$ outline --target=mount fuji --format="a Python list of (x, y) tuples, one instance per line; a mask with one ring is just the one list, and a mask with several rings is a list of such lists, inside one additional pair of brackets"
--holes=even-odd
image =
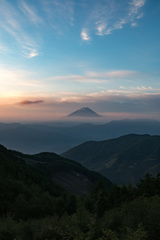
[(89, 108), (88, 107), (84, 107), (68, 115), (68, 117), (101, 117), (101, 116)]

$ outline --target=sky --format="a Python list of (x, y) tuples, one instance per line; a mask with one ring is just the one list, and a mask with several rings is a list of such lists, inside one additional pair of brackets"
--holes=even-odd
[(31, 121), (51, 121), (62, 117), (82, 107), (88, 107), (102, 115), (107, 119), (141, 118), (160, 119), (160, 0), (154, 0), (0, 0), (0, 121), (12, 122)]

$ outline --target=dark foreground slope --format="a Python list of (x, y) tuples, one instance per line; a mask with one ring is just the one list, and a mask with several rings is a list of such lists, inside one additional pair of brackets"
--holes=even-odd
[[(159, 240), (160, 232), (160, 175), (153, 177), (148, 174), (135, 186), (112, 186), (111, 191), (106, 191), (104, 184), (100, 181), (93, 190), (90, 195), (77, 196), (69, 194), (51, 181), (50, 177), (54, 175), (52, 170), (54, 165), (55, 172), (58, 172), (59, 167), (63, 172), (63, 167), (67, 167), (68, 174), (72, 168), (76, 170), (79, 165), (71, 161), (68, 168), (65, 160), (54, 154), (43, 153), (32, 156), (10, 151), (0, 145), (0, 240), (42, 240), (46, 239), (51, 240), (100, 240), (104, 239), (121, 240)], [(84, 169), (79, 171), (84, 174)], [(60, 164), (56, 164), (57, 160)]]
[[(0, 174), (1, 184), (0, 184), (2, 196), (4, 192), (4, 204), (5, 202), (5, 197), (8, 198), (6, 193), (12, 196), (9, 199), (13, 202), (18, 195), (23, 193), (28, 191), (30, 192), (29, 188), (36, 191), (49, 191), (49, 194), (56, 196), (60, 196), (64, 191), (65, 188), (68, 192), (75, 194), (89, 194), (89, 193), (97, 182), (101, 180), (104, 182), (105, 186), (109, 188), (112, 185), (109, 181), (98, 173), (87, 170), (86, 168), (75, 162), (61, 157), (53, 153), (42, 153), (34, 155), (25, 155), (21, 153), (14, 151), (8, 150), (0, 144)], [(14, 195), (13, 200), (12, 195)], [(27, 194), (30, 195), (30, 193)]]
[(89, 194), (89, 192), (93, 189), (94, 185), (100, 181), (103, 181), (105, 185), (108, 189), (111, 187), (112, 183), (100, 174), (96, 172), (91, 171), (87, 169), (80, 164), (72, 160), (66, 159), (54, 153), (48, 153), (46, 152), (33, 155), (28, 155), (13, 151), (12, 153), (21, 158), (25, 160), (25, 162), (33, 166), (51, 179), (53, 180), (53, 182), (61, 186), (69, 192), (75, 194)]
[(81, 163), (86, 167), (95, 171), (97, 171), (107, 177), (112, 181), (118, 184), (135, 184), (148, 172), (154, 175), (160, 171), (160, 136), (140, 135), (133, 134), (129, 134), (118, 138), (109, 140), (96, 142), (92, 141), (84, 143), (72, 149), (61, 155), (74, 160)]
[(16, 218), (25, 219), (32, 217), (42, 217), (48, 214), (52, 214), (55, 210), (53, 206), (65, 191), (59, 186), (53, 183), (50, 178), (37, 169), (25, 163), (23, 159), (17, 157), (11, 152), (1, 145), (0, 146), (0, 216), (10, 214)]

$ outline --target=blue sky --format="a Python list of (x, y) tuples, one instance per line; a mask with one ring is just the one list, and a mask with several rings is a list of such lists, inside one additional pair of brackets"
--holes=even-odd
[(160, 27), (160, 0), (153, 0), (58, 0), (0, 0), (0, 97), (1, 101), (0, 120), (10, 121), (37, 120), (49, 120), (63, 116), (84, 106), (89, 107), (110, 119), (135, 118), (150, 118), (159, 119), (160, 115)]

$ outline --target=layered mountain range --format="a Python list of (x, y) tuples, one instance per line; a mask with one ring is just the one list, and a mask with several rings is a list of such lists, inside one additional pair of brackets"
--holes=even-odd
[(94, 141), (109, 140), (107, 139), (116, 138), (128, 134), (134, 133), (135, 134), (141, 134), (160, 135), (160, 121), (142, 120), (121, 120), (119, 121), (113, 121), (106, 123), (101, 124), (93, 123), (79, 123), (70, 121), (64, 122), (58, 122), (26, 124), (12, 123), (0, 123), (0, 143), (8, 148), (13, 149), (26, 153), (32, 154), (42, 152), (54, 152), (60, 154), (75, 146), (87, 141), (93, 140)]
[[(20, 154), (22, 159), (26, 159), (35, 160), (35, 158), (47, 156), (47, 158), (59, 159), (57, 163), (61, 161), (57, 154), (60, 154), (64, 157), (78, 162), (89, 169), (98, 172), (113, 182), (119, 184), (135, 184), (148, 172), (154, 175), (160, 171), (159, 159), (160, 157), (160, 135), (160, 121), (142, 120), (122, 120), (120, 121), (112, 121), (104, 124), (82, 123), (69, 122), (29, 124), (9, 123), (0, 123), (0, 143), (6, 147), (23, 153)], [(83, 183), (86, 181), (84, 176), (79, 173), (75, 174), (73, 170), (72, 172), (59, 174), (64, 176), (64, 183), (66, 178), (72, 175), (71, 182), (74, 182), (73, 175), (80, 177)], [(55, 173), (55, 181), (59, 179)], [(38, 155), (41, 151), (46, 153)]]
[(109, 140), (96, 142), (94, 141), (89, 141), (77, 146), (62, 154), (63, 156), (76, 161), (80, 163), (89, 169), (99, 172), (113, 182), (119, 184), (134, 184), (138, 182), (147, 172), (155, 176), (160, 170), (160, 136), (151, 136), (146, 134), (144, 135), (129, 134), (121, 137)]

